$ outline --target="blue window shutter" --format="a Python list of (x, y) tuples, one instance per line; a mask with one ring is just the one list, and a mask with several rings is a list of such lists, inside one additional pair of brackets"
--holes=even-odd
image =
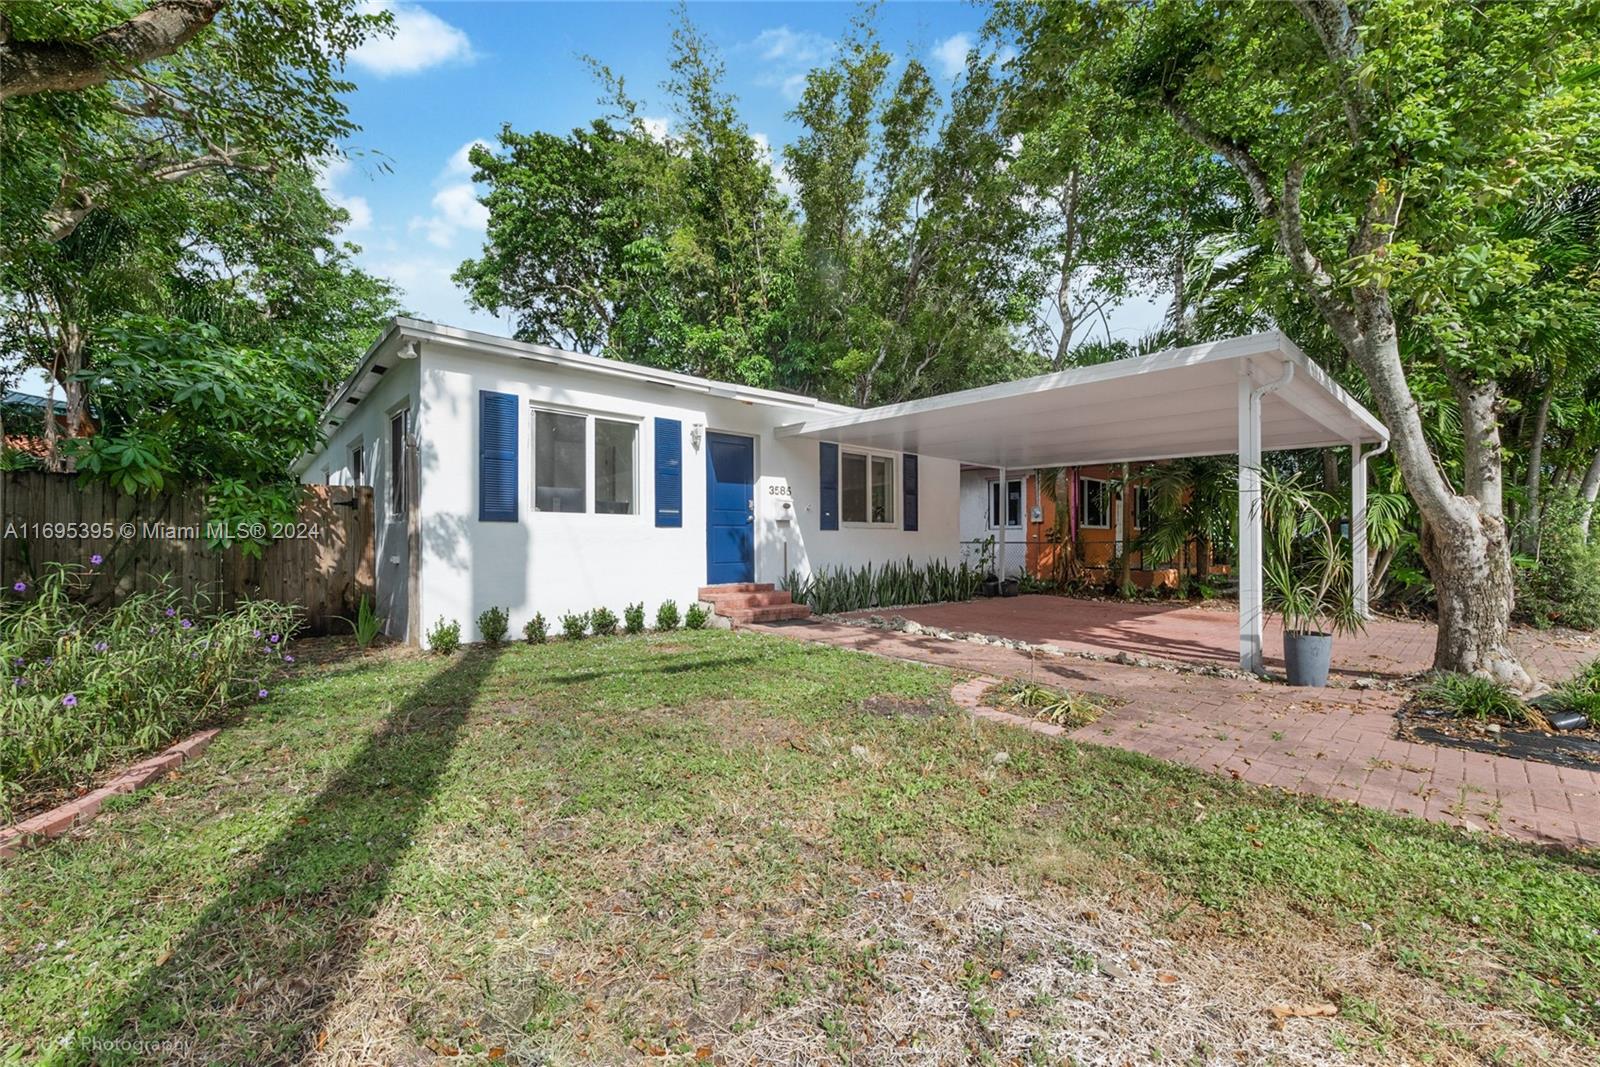
[(679, 527), (683, 526), (682, 503), (683, 456), (681, 421), (656, 417), (654, 425), (655, 457), (655, 526), (660, 527)]
[(820, 465), (820, 507), (821, 511), (819, 529), (824, 530), (835, 530), (839, 529), (838, 494), (838, 479), (839, 457), (837, 444), (824, 442), (819, 447)]
[(480, 521), (516, 522), (517, 518), (518, 481), (517, 474), (518, 419), (517, 400), (514, 394), (480, 390), (479, 457)]
[(908, 453), (903, 455), (903, 529), (908, 532), (916, 532), (918, 528), (918, 456)]

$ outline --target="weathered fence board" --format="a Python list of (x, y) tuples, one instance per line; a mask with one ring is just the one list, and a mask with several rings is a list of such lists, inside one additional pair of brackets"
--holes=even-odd
[(307, 486), (296, 525), (273, 531), (280, 534), (257, 558), (248, 556), (236, 546), (219, 551), (208, 542), (205, 502), (198, 493), (131, 497), (100, 484), (81, 484), (76, 476), (34, 471), (0, 472), (0, 589), (33, 577), (49, 562), (87, 563), (92, 554), (103, 555), (105, 562), (95, 570), (86, 594), (94, 602), (108, 603), (134, 593), (178, 586), (187, 600), (203, 594), (229, 605), (246, 598), (275, 600), (300, 606), (309, 632), (326, 633), (339, 617), (353, 618), (362, 594), (374, 598), (373, 490), (369, 487)]

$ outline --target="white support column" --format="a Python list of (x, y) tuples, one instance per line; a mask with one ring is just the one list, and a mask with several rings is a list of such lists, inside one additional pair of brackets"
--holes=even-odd
[(1004, 467), (999, 467), (999, 513), (997, 517), (998, 533), (997, 556), (997, 573), (1003, 587), (1006, 576), (1006, 546), (1009, 534), (1008, 523), (1009, 507), (1008, 484), (1008, 470)]
[(1360, 443), (1351, 444), (1352, 479), (1351, 496), (1351, 542), (1352, 588), (1355, 611), (1361, 619), (1370, 619), (1369, 598), (1369, 573), (1367, 543), (1368, 514), (1367, 495), (1367, 458)]
[(1241, 370), (1238, 388), (1238, 488), (1238, 572), (1240, 669), (1254, 674), (1264, 674), (1263, 635), (1263, 603), (1262, 524), (1260, 478), (1261, 451), (1260, 428), (1261, 395), (1246, 368)]
[(1352, 442), (1352, 505), (1351, 518), (1352, 586), (1355, 609), (1361, 619), (1370, 619), (1370, 571), (1368, 557), (1368, 460), (1388, 450), (1388, 441), (1384, 441), (1364, 453), (1359, 443)]

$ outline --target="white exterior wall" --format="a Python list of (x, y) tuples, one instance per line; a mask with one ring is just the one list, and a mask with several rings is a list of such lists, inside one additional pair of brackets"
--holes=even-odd
[[(605, 606), (619, 614), (629, 602), (643, 601), (652, 620), (657, 604), (671, 597), (685, 610), (706, 580), (706, 442), (695, 448), (689, 430), (700, 423), (709, 431), (746, 434), (755, 438), (755, 580), (782, 584), (786, 543), (789, 567), (808, 575), (813, 568), (900, 559), (960, 559), (957, 463), (919, 456), (919, 531), (841, 526), (836, 532), (819, 530), (819, 445), (815, 440), (775, 438), (774, 428), (803, 419), (812, 409), (726, 399), (630, 378), (422, 341), (419, 419), (420, 617), (424, 633), (441, 617), (460, 621), (464, 639), (478, 640), (477, 615), (491, 605), (508, 608), (513, 636), (538, 611), (555, 627), (559, 614)], [(636, 515), (542, 513), (533, 511), (532, 418), (533, 404), (639, 419)], [(478, 521), (478, 391), (508, 392), (518, 398), (518, 521)], [(683, 423), (683, 526), (677, 529), (654, 526), (654, 418), (675, 418)], [(783, 500), (793, 503), (794, 516), (786, 531), (778, 522)]]
[(405, 522), (391, 516), (389, 504), (392, 481), (389, 452), (389, 422), (392, 412), (408, 406), (414, 417), (418, 408), (419, 360), (395, 360), (370, 394), (343, 416), (343, 421), (330, 435), (322, 451), (306, 467), (301, 477), (304, 484), (329, 484), (347, 486), (356, 484), (350, 465), (350, 451), (358, 441), (363, 445), (365, 471), (360, 483), (374, 487), (374, 560), (377, 603), (374, 608), (384, 620), (384, 633), (397, 638), (405, 636), (408, 568)]
[[(994, 554), (998, 555), (1000, 531), (988, 526), (989, 483), (999, 480), (999, 471), (987, 468), (960, 470), (960, 537), (967, 560), (976, 565), (982, 556), (984, 539), (995, 536)], [(1031, 477), (1019, 476), (1009, 480), (1024, 480), (1023, 525), (1006, 529), (1006, 546), (1005, 577), (1017, 576), (1025, 569), (1028, 522), (1032, 514), (1028, 505)]]

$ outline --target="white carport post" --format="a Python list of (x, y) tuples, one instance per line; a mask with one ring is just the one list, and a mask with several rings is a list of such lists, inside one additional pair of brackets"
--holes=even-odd
[(1009, 504), (1008, 491), (1008, 468), (999, 466), (999, 510), (996, 520), (998, 528), (997, 561), (997, 574), (1003, 588), (1006, 577), (1006, 546), (1008, 535), (1007, 521)]
[(1238, 387), (1239, 495), (1238, 579), (1240, 616), (1240, 669), (1255, 674), (1264, 674), (1263, 631), (1263, 520), (1261, 504), (1261, 409), (1263, 396), (1287, 384), (1293, 377), (1295, 363), (1285, 360), (1281, 377), (1265, 385), (1256, 387), (1248, 361), (1241, 364)]
[(1352, 586), (1354, 605), (1357, 615), (1363, 619), (1370, 619), (1370, 582), (1368, 552), (1367, 460), (1387, 450), (1387, 441), (1366, 452), (1358, 441), (1351, 444), (1352, 461), (1351, 520)]

